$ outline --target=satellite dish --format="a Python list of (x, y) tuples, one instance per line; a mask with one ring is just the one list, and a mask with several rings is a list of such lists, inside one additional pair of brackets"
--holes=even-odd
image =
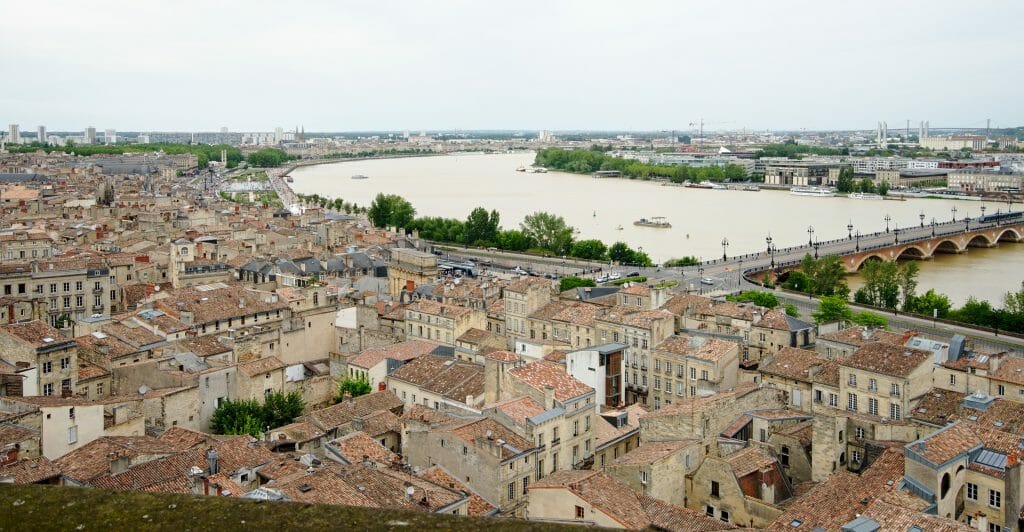
[(144, 395), (149, 391), (152, 389), (145, 385), (141, 385), (138, 390), (139, 395)]

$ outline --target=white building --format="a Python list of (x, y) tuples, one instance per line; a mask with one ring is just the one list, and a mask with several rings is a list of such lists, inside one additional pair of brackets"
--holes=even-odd
[(84, 129), (83, 143), (87, 144), (96, 144), (96, 128), (91, 126)]
[(46, 126), (40, 125), (37, 129), (37, 141), (43, 144), (47, 144), (48, 140)]
[(18, 124), (10, 124), (9, 129), (7, 141), (13, 144), (21, 144), (20, 135), (20, 128)]
[(117, 137), (115, 129), (105, 129), (104, 134), (104, 138), (105, 144), (117, 144)]
[(595, 389), (596, 402), (608, 406), (616, 405), (620, 406), (625, 404), (625, 387), (623, 383), (623, 352), (627, 349), (627, 345), (620, 343), (608, 343), (580, 349), (566, 353), (565, 363), (567, 372), (573, 377)]

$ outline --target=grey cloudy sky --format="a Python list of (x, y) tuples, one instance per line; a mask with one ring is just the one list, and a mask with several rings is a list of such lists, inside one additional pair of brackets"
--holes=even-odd
[(926, 118), (935, 126), (983, 126), (986, 118), (1001, 126), (1024, 125), (1024, 108), (1021, 104), (1024, 2), (1016, 1), (650, 1), (273, 1), (4, 1), (0, 2), (0, 122), (73, 130), (89, 125), (122, 130), (266, 130), (303, 124), (307, 131), (386, 129), (683, 129), (703, 116), (709, 129), (830, 129), (873, 128), (876, 121), (887, 120), (890, 128)]

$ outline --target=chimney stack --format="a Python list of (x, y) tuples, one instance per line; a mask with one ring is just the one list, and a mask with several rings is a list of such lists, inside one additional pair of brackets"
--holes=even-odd
[(554, 388), (550, 385), (546, 385), (544, 392), (544, 406), (545, 410), (550, 410), (554, 408)]

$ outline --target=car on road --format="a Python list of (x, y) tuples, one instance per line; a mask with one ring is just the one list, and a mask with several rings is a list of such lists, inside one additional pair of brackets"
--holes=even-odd
[(700, 283), (706, 285), (712, 285), (716, 283), (715, 279), (708, 277), (703, 277), (705, 278), (701, 278)]
[(625, 275), (625, 277), (638, 277), (641, 275), (640, 272), (636, 271), (634, 271)]
[(517, 266), (511, 271), (514, 273), (519, 275), (523, 275), (527, 274), (527, 271), (518, 266)]
[(622, 278), (622, 277), (619, 273), (615, 272), (608, 274), (608, 279), (611, 280), (617, 280)]
[(605, 275), (602, 275), (596, 278), (595, 277), (595, 282), (600, 283), (604, 283), (609, 281), (609, 276)]

